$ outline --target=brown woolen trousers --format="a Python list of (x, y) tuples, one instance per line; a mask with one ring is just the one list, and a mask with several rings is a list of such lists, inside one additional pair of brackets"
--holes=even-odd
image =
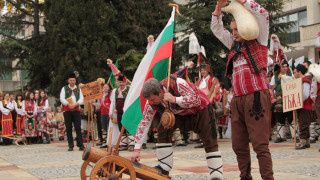
[(175, 124), (173, 128), (171, 129), (164, 129), (163, 125), (160, 123), (157, 129), (158, 135), (157, 143), (170, 143), (171, 141), (172, 134), (175, 129), (178, 128), (183, 132), (193, 131), (198, 134), (203, 143), (206, 153), (219, 151), (218, 150), (218, 149), (216, 129), (215, 119), (211, 118), (215, 116), (213, 114), (213, 109), (211, 104), (209, 104), (209, 105), (197, 113), (192, 115), (184, 116), (175, 115)]
[(315, 107), (314, 109), (315, 111), (318, 119), (319, 125), (320, 123), (320, 95), (318, 95), (316, 99), (315, 104), (314, 103)]
[(268, 90), (262, 90), (247, 95), (234, 97), (231, 102), (231, 119), (232, 141), (232, 147), (237, 157), (238, 165), (241, 173), (240, 176), (242, 178), (251, 179), (251, 160), (250, 155), (249, 140), (251, 141), (254, 151), (256, 152), (259, 164), (259, 168), (262, 179), (267, 180), (273, 180), (272, 160), (268, 145), (269, 145), (269, 137), (270, 133), (269, 126), (269, 114), (271, 106), (270, 95)]
[(314, 117), (312, 110), (303, 109), (299, 109), (297, 112), (298, 112), (298, 117), (299, 131), (299, 135), (300, 139), (306, 139), (310, 138), (310, 132), (309, 127), (311, 123), (311, 121)]

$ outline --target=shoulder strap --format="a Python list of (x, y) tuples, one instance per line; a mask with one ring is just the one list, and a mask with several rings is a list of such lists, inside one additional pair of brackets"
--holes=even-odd
[(215, 89), (216, 83), (217, 83), (217, 79), (215, 76), (208, 95), (209, 100), (212, 95)]

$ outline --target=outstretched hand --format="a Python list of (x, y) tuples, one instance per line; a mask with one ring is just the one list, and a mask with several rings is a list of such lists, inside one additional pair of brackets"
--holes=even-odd
[[(227, 3), (227, 0), (218, 0), (217, 3), (217, 4), (220, 8), (224, 7)], [(241, 0), (236, 0), (239, 1)]]
[(140, 161), (140, 158), (141, 156), (139, 151), (135, 151), (135, 153), (134, 151), (131, 157), (131, 161), (133, 162), (138, 161)]

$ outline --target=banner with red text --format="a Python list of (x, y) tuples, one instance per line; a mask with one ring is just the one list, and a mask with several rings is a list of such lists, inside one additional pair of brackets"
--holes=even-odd
[(281, 84), (282, 92), (283, 110), (283, 112), (293, 111), (294, 110), (299, 109), (303, 107), (303, 98), (302, 79), (300, 78), (296, 79), (295, 79), (287, 83), (283, 83)]

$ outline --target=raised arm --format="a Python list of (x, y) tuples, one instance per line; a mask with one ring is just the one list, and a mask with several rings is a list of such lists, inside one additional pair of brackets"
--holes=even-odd
[(229, 49), (231, 49), (232, 43), (233, 43), (232, 36), (230, 32), (224, 28), (222, 20), (221, 12), (221, 8), (226, 5), (227, 0), (218, 0), (217, 5), (215, 10), (212, 14), (211, 26), (210, 27), (214, 35)]

